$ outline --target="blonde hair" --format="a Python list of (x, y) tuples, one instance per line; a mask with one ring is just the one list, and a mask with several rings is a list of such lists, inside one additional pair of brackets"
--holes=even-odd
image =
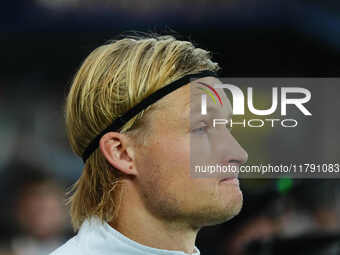
[[(150, 94), (169, 83), (186, 75), (204, 70), (215, 71), (219, 69), (218, 64), (211, 61), (211, 57), (208, 51), (195, 47), (191, 42), (177, 40), (172, 36), (163, 36), (147, 34), (142, 36), (129, 36), (123, 39), (112, 41), (95, 49), (84, 61), (76, 74), (66, 100), (66, 121), (67, 133), (72, 150), (80, 157), (85, 149), (94, 137), (111, 124), (113, 120), (120, 116)], [(122, 197), (122, 174), (107, 162), (98, 147), (87, 160), (84, 166), (82, 174), (69, 193), (68, 204), (70, 208), (71, 219), (74, 229), (78, 230), (83, 221), (92, 216), (98, 216), (101, 220), (109, 222), (115, 221), (118, 215), (119, 203)], [(144, 139), (147, 134), (147, 122), (143, 116), (147, 111), (150, 115), (150, 106), (125, 124), (119, 132), (125, 132), (136, 139)]]

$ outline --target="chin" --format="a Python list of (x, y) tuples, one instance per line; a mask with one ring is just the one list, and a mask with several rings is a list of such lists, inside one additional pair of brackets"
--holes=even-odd
[(233, 207), (232, 213), (232, 217), (233, 217), (239, 214), (242, 208), (243, 204), (243, 197), (241, 192), (238, 196), (240, 197), (235, 201), (235, 203)]
[(232, 197), (230, 197), (222, 203), (218, 203), (220, 204), (218, 205), (215, 204), (215, 208), (211, 210), (210, 211), (209, 215), (205, 215), (203, 222), (202, 220), (203, 226), (208, 226), (220, 224), (226, 222), (230, 220), (239, 214), (242, 208), (243, 203), (243, 199), (242, 192), (237, 192), (236, 194), (234, 193)]
[(227, 203), (223, 206), (224, 216), (225, 216), (221, 223), (224, 222), (228, 221), (239, 214), (242, 208), (243, 204), (243, 195), (240, 189), (236, 192), (234, 192), (232, 197), (227, 200), (229, 201), (224, 201)]

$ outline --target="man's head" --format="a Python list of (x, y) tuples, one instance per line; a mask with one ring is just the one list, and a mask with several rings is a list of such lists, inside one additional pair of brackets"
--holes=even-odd
[[(190, 142), (192, 138), (201, 145), (207, 145), (199, 151), (208, 159), (213, 158), (224, 164), (231, 163), (242, 164), (246, 159), (247, 155), (225, 127), (201, 131), (202, 121), (197, 120), (197, 124), (190, 122), (192, 91), (188, 84), (169, 94), (143, 111), (124, 125), (120, 131), (107, 133), (100, 139), (99, 148), (87, 159), (82, 175), (74, 187), (74, 192), (70, 199), (72, 220), (75, 228), (79, 227), (83, 220), (91, 216), (95, 215), (106, 221), (115, 221), (119, 211), (119, 203), (124, 195), (123, 189), (133, 193), (142, 201), (143, 207), (155, 216), (165, 220), (176, 220), (186, 222), (196, 227), (225, 221), (238, 213), (242, 204), (242, 194), (237, 185), (230, 183), (222, 183), (217, 179), (190, 178)], [(66, 121), (69, 139), (74, 152), (81, 156), (87, 146), (96, 135), (110, 125), (112, 121), (130, 109), (153, 92), (186, 75), (205, 70), (215, 71), (219, 69), (218, 64), (211, 61), (209, 52), (193, 46), (190, 42), (177, 40), (171, 36), (151, 36), (153, 37), (125, 38), (97, 48), (85, 60), (75, 78), (67, 99), (66, 110)], [(207, 83), (221, 82), (211, 77), (198, 79)], [(231, 113), (230, 102), (220, 111)], [(223, 145), (215, 146), (217, 139), (224, 139)], [(221, 89), (225, 101), (229, 101)]]

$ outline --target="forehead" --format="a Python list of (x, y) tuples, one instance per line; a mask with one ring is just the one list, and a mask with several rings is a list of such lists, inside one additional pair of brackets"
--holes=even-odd
[(190, 114), (201, 114), (202, 99), (202, 95), (206, 95), (207, 109), (208, 114), (213, 113), (226, 117), (230, 118), (232, 114), (232, 108), (229, 100), (226, 94), (222, 88), (214, 88), (214, 84), (222, 84), (221, 81), (214, 77), (204, 77), (193, 81), (189, 84), (182, 87), (174, 91), (165, 97), (167, 115), (168, 113), (170, 118), (172, 114), (179, 115), (180, 118), (184, 116), (189, 117)]
[(192, 114), (201, 113), (202, 105), (202, 96), (205, 95), (206, 101), (207, 114), (211, 113), (215, 113), (225, 117), (226, 116), (231, 117), (232, 113), (232, 108), (229, 100), (225, 92), (222, 88), (215, 88), (214, 85), (223, 83), (221, 81), (213, 77), (203, 77), (205, 78), (198, 79), (192, 82), (190, 87), (190, 96), (187, 95), (187, 106), (186, 110), (191, 112)]

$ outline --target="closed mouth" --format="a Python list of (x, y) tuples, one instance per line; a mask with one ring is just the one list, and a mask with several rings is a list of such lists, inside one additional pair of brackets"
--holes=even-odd
[(232, 177), (227, 177), (220, 180), (220, 182), (227, 182), (235, 179), (239, 179), (235, 176), (230, 176)]

